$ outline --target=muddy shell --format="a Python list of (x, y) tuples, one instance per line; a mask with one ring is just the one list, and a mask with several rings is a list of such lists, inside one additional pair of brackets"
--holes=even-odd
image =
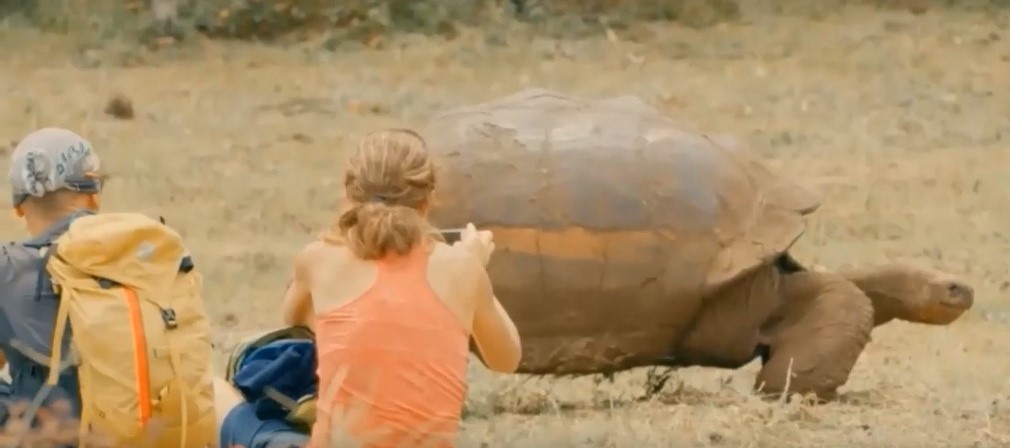
[(590, 100), (533, 88), (489, 102), (450, 110), (434, 116), (421, 131), (440, 166), (440, 178), (430, 218), (440, 228), (460, 227), (469, 222), (494, 232), (497, 249), (488, 267), (497, 297), (516, 322), (525, 350), (519, 372), (549, 374), (600, 373), (653, 364), (671, 355), (704, 301), (721, 286), (771, 261), (790, 247), (805, 230), (804, 215), (818, 208), (821, 198), (786, 178), (773, 174), (730, 138), (710, 135), (668, 117), (636, 96)]

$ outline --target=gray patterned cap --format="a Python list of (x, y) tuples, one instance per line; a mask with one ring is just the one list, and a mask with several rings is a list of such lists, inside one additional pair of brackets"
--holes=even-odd
[(98, 193), (101, 189), (101, 181), (93, 176), (100, 168), (100, 162), (90, 143), (84, 138), (69, 130), (49, 127), (40, 129), (26, 136), (19, 142), (12, 155), (9, 171), (13, 205), (17, 206), (30, 197), (41, 197), (48, 193), (63, 189), (67, 189), (84, 193)]

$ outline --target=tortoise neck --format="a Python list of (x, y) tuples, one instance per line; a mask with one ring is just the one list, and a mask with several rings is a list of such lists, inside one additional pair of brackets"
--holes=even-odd
[(864, 269), (841, 270), (841, 275), (854, 284), (871, 300), (874, 310), (874, 325), (878, 326), (889, 322), (895, 319), (900, 319), (909, 312), (898, 294), (894, 294), (894, 277), (889, 271), (880, 269)]

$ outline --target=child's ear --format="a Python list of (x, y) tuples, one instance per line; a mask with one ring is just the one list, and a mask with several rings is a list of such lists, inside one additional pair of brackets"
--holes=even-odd
[(16, 218), (20, 218), (19, 219), (24, 217), (24, 213), (21, 206), (19, 205), (15, 207), (14, 206), (13, 212)]

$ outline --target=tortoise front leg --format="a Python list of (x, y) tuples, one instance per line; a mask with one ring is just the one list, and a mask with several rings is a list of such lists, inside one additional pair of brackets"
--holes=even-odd
[(857, 286), (839, 275), (831, 273), (806, 271), (784, 275), (780, 287), (783, 303), (782, 307), (762, 329), (762, 342), (767, 345), (770, 355), (757, 376), (756, 387), (763, 392), (778, 395), (784, 392), (806, 394), (812, 392), (821, 399), (828, 400), (835, 398), (837, 389), (847, 381), (850, 372), (869, 339), (874, 322), (872, 302)]

